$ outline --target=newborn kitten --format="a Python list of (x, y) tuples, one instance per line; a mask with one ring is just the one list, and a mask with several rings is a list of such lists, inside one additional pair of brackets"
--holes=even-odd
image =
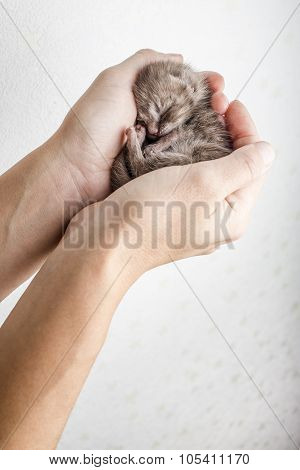
[(194, 73), (188, 65), (174, 63), (175, 62), (158, 62), (147, 65), (139, 73), (133, 88), (134, 95), (137, 107), (137, 117), (135, 126), (127, 129), (127, 143), (120, 153), (113, 162), (111, 174), (111, 189), (115, 190), (129, 181), (143, 174), (166, 166), (181, 165), (220, 158), (232, 152), (232, 143), (229, 135), (220, 119), (219, 115), (211, 108), (211, 98), (212, 94), (205, 76)]

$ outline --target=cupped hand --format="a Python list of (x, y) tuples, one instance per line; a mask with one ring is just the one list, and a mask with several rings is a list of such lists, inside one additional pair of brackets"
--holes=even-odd
[[(71, 176), (83, 198), (83, 203), (87, 204), (93, 201), (102, 200), (110, 194), (110, 170), (113, 160), (117, 155), (126, 141), (126, 129), (134, 124), (136, 117), (136, 107), (132, 89), (136, 77), (139, 70), (148, 63), (160, 60), (171, 60), (182, 62), (182, 56), (177, 54), (165, 54), (150, 50), (141, 50), (121, 63), (103, 71), (79, 100), (73, 107), (66, 117), (56, 136), (59, 141), (62, 152), (70, 169)], [(213, 92), (212, 105), (217, 112), (224, 114), (228, 105), (227, 99), (222, 92), (224, 87), (224, 81), (222, 76), (214, 72), (205, 72)]]
[(102, 224), (97, 230), (109, 237), (110, 230), (115, 231), (117, 220), (121, 229), (120, 245), (129, 250), (144, 270), (171, 261), (191, 256), (211, 253), (219, 245), (239, 238), (245, 231), (265, 173), (269, 169), (274, 158), (274, 152), (268, 143), (260, 141), (253, 123), (245, 107), (239, 102), (235, 101), (229, 105), (225, 118), (233, 138), (235, 150), (229, 155), (221, 159), (182, 166), (169, 167), (154, 171), (131, 181), (113, 193), (104, 202), (94, 205), (104, 212), (110, 204), (113, 208), (112, 217), (101, 218)]

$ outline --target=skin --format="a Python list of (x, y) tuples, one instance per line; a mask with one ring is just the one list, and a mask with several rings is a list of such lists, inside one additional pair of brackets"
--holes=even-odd
[[(241, 103), (233, 102), (226, 111), (225, 118), (233, 136), (236, 150), (230, 156), (214, 161), (197, 163), (189, 166), (164, 168), (135, 179), (109, 196), (109, 173), (103, 160), (98, 163), (99, 181), (103, 179), (102, 192), (106, 199), (84, 208), (73, 218), (63, 238), (51, 254), (0, 330), (0, 446), (4, 449), (47, 449), (55, 447), (71, 410), (93, 363), (103, 344), (115, 309), (130, 286), (141, 274), (155, 266), (189, 256), (209, 254), (220, 244), (229, 241), (222, 236), (216, 236), (213, 211), (208, 218), (200, 214), (197, 220), (196, 238), (200, 246), (206, 231), (210, 236), (207, 245), (196, 249), (188, 243), (177, 249), (170, 250), (165, 235), (171, 230), (175, 238), (180, 229), (180, 219), (169, 225), (165, 210), (166, 203), (173, 200), (182, 201), (188, 209), (195, 200), (203, 201), (212, 209), (217, 202), (223, 211), (229, 208), (228, 227), (229, 239), (238, 239), (244, 231), (264, 176), (275, 157), (269, 144), (260, 141), (250, 117)], [(7, 291), (20, 279), (11, 266), (18, 266), (11, 243), (20, 257), (24, 249), (30, 252), (22, 260), (41, 259), (46, 255), (45, 237), (34, 238), (40, 249), (35, 249), (31, 239), (36, 230), (41, 230), (40, 213), (22, 205), (22, 218), (31, 222), (31, 230), (26, 231), (26, 224), (18, 220), (20, 212), (14, 213), (14, 186), (7, 185), (11, 200), (4, 191), (5, 203), (12, 208), (4, 214), (15, 214), (13, 229), (6, 232), (1, 223), (2, 238), (13, 259), (8, 267), (2, 267), (11, 277), (3, 292)], [(132, 226), (121, 210), (116, 231), (120, 241), (114, 249), (109, 249), (96, 242), (91, 250), (90, 239), (92, 231), (98, 235), (97, 240), (110, 232), (115, 219), (112, 213), (101, 219), (108, 202), (116, 204), (120, 208), (132, 200), (142, 205), (143, 209), (141, 217), (133, 216), (133, 221), (139, 224), (143, 238), (138, 248), (129, 248), (124, 240), (132, 235)], [(93, 181), (89, 187), (88, 171), (96, 166), (96, 153), (88, 153), (86, 143), (80, 133), (73, 116), (69, 116), (62, 127), (70, 139), (76, 135), (72, 156), (73, 179), (77, 176), (85, 174), (81, 204), (90, 187), (89, 199), (96, 196)], [(105, 141), (106, 131), (98, 141), (105, 156), (109, 160), (109, 147), (116, 155), (122, 142), (119, 133), (128, 127), (128, 121), (121, 126), (124, 110), (121, 118), (113, 133), (117, 140), (113, 143), (110, 138)], [(79, 104), (90, 119), (90, 130), (96, 127), (94, 110), (88, 110), (89, 106), (93, 107), (101, 88), (98, 83), (95, 89), (90, 89)], [(120, 69), (133, 78), (138, 67), (156, 53), (146, 51), (124, 62)], [(151, 211), (145, 206), (148, 201), (159, 201), (163, 203), (159, 210), (160, 227), (155, 247), (152, 238)], [(120, 87), (106, 89), (106, 100), (102, 101), (103, 114), (110, 114), (115, 103), (120, 103)], [(80, 172), (75, 163), (80, 154), (78, 144), (90, 157), (89, 164), (85, 163)], [(80, 247), (65, 249), (80, 228), (82, 236)], [(36, 179), (44, 175), (37, 173), (31, 180), (36, 192), (54, 190), (49, 180), (50, 189), (36, 184)], [(11, 239), (15, 226), (23, 229), (23, 238)], [(53, 224), (62, 206), (53, 204)], [(58, 234), (53, 229), (50, 234), (54, 239), (46, 246), (53, 245)], [(11, 173), (21, 179), (18, 166)], [(50, 211), (49, 207), (43, 212), (43, 218)], [(217, 76), (216, 81), (219, 89), (221, 79)], [(28, 171), (33, 170), (30, 163)]]
[[(114, 157), (118, 154), (126, 140), (126, 129), (135, 123), (136, 109), (132, 88), (137, 72), (150, 61), (167, 60), (182, 61), (182, 56), (175, 54), (164, 54), (149, 50), (141, 50), (123, 62), (102, 72), (68, 114), (57, 132), (47, 141), (0, 177), (0, 221), (0, 246), (4, 248), (0, 252), (0, 301), (4, 298), (38, 269), (43, 263), (50, 252), (57, 244), (72, 215), (92, 202), (102, 200), (110, 194), (110, 170)], [(207, 76), (211, 86), (215, 93), (212, 99), (216, 110), (223, 115), (228, 104), (222, 91), (224, 87), (224, 78), (214, 72), (204, 72)], [(64, 210), (65, 201), (72, 201), (73, 214)]]

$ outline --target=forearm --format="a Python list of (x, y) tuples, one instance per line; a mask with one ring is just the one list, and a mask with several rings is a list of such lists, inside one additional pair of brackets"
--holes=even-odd
[(0, 330), (0, 447), (9, 449), (42, 448), (51, 448), (55, 446), (86, 377), (104, 341), (115, 308), (126, 291), (137, 275), (128, 252), (118, 249), (99, 252), (73, 251), (65, 250), (61, 243), (49, 257), (47, 261)]
[(60, 146), (60, 135), (57, 133), (47, 142), (26, 157), (0, 177), (0, 301), (41, 266), (48, 253), (53, 249), (60, 239), (65, 225), (69, 220), (69, 214), (66, 208), (66, 201), (72, 201), (80, 207), (82, 198), (71, 175)]

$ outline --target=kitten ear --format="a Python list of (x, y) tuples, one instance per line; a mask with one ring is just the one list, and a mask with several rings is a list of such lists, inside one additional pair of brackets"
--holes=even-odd
[(170, 79), (171, 83), (175, 85), (175, 86), (179, 86), (183, 84), (185, 84), (185, 82), (183, 78), (184, 77), (173, 75), (174, 74), (170, 74)]
[(196, 99), (201, 99), (203, 96), (203, 92), (206, 87), (206, 86), (202, 77), (196, 74), (195, 73), (187, 64), (183, 68), (182, 73), (182, 77), (187, 88), (190, 94), (195, 95)]
[(175, 89), (176, 87), (179, 91), (180, 90), (186, 89), (190, 95), (193, 95), (197, 90), (197, 86), (195, 82), (191, 80), (189, 76), (185, 76), (185, 74), (180, 75), (182, 76), (178, 76), (170, 75), (171, 82), (174, 86)]

